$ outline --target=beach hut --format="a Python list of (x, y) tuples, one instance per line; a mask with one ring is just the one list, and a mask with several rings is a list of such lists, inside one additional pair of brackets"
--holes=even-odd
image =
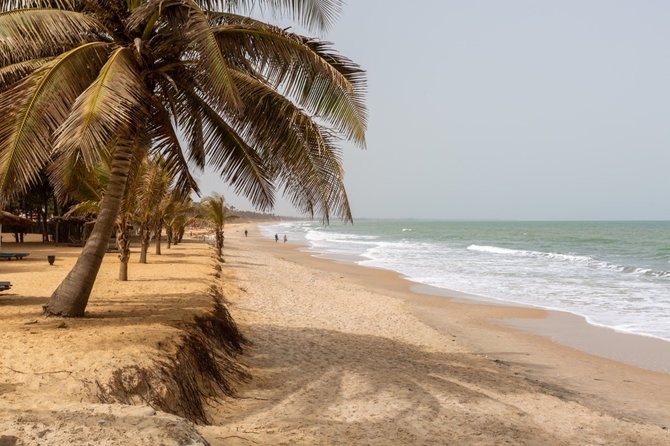
[(92, 218), (84, 217), (62, 217), (58, 216), (56, 217), (52, 217), (49, 222), (54, 236), (53, 240), (57, 244), (66, 244), (70, 246), (83, 246), (87, 238), (90, 233), (91, 225), (96, 221)]
[[(34, 225), (33, 221), (29, 219), (15, 215), (5, 211), (0, 211), (0, 235), (2, 235), (2, 225), (8, 226), (24, 228)], [(0, 236), (0, 249), (2, 246), (2, 237)]]

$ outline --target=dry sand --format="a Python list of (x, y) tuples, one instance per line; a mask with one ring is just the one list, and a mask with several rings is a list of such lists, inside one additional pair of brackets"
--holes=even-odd
[[(41, 318), (39, 308), (72, 265), (77, 249), (23, 246), (34, 255), (24, 261), (0, 262), (0, 280), (10, 280), (16, 285), (11, 292), (0, 293), (0, 438), (19, 438), (18, 444), (197, 444), (201, 433), (211, 445), (288, 444), (538, 444), (617, 444), (670, 445), (670, 375), (648, 371), (587, 354), (499, 323), (501, 317), (528, 318), (544, 317), (544, 311), (473, 304), (410, 292), (410, 284), (392, 273), (316, 259), (289, 246), (263, 239), (251, 225), (249, 238), (244, 238), (242, 225), (226, 228), (225, 294), (232, 313), (253, 344), (244, 359), (255, 378), (239, 388), (239, 397), (210, 408), (212, 426), (195, 426), (179, 418), (144, 407), (99, 404), (95, 380), (105, 382), (113, 370), (130, 364), (145, 364), (177, 335), (180, 321), (210, 308), (207, 290), (213, 279), (211, 250), (202, 244), (185, 243), (150, 259), (150, 265), (131, 264), (129, 283), (116, 282), (117, 256), (107, 255), (89, 307), (90, 318), (65, 321), (66, 328), (57, 328), (63, 320)], [(51, 268), (45, 260), (47, 252), (57, 254), (57, 265)]]
[[(200, 437), (192, 424), (172, 415), (154, 412), (150, 407), (99, 404), (97, 382), (106, 383), (115, 369), (131, 365), (147, 365), (179, 331), (176, 327), (191, 315), (209, 310), (211, 303), (207, 290), (211, 282), (214, 262), (206, 245), (187, 243), (174, 247), (161, 256), (149, 256), (150, 264), (137, 264), (138, 253), (132, 255), (128, 282), (117, 282), (118, 258), (112, 253), (106, 255), (87, 310), (89, 317), (82, 319), (43, 318), (40, 308), (73, 265), (80, 248), (51, 247), (36, 243), (17, 244), (3, 244), (3, 252), (31, 252), (24, 261), (0, 261), (0, 280), (10, 280), (14, 285), (12, 290), (0, 294), (0, 445), (80, 445), (174, 445), (197, 444)], [(56, 254), (55, 266), (50, 266), (46, 259), (47, 254)]]

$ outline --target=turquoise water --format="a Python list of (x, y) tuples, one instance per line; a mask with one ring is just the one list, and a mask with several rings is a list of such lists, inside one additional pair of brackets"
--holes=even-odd
[(263, 227), (266, 235), (287, 234), (290, 240), (307, 242), (312, 252), (332, 257), (343, 257), (360, 264), (394, 270), (416, 282), (504, 301), (572, 312), (584, 316), (593, 324), (603, 325), (624, 331), (670, 339), (670, 222), (457, 222), (402, 220), (359, 220), (353, 225), (334, 224), (325, 228), (316, 222), (293, 222)]

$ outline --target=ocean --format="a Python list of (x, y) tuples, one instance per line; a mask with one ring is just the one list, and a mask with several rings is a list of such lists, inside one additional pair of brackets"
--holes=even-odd
[(290, 241), (308, 245), (307, 250), (316, 255), (396, 271), (412, 281), (448, 290), (454, 290), (494, 300), (571, 312), (583, 316), (592, 324), (606, 326), (621, 331), (656, 337), (670, 341), (670, 222), (467, 222), (404, 220), (357, 220), (354, 225), (338, 223), (323, 227), (319, 222), (289, 222), (262, 226), (262, 232), (269, 237), (287, 235)]

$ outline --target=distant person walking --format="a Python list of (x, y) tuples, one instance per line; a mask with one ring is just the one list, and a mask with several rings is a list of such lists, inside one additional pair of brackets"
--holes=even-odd
[(278, 234), (275, 234), (275, 241), (278, 242), (279, 238)]
[(244, 233), (246, 238), (248, 236), (248, 232), (245, 228), (245, 230)]
[(286, 243), (287, 241), (287, 236), (285, 233), (283, 237), (283, 242)]

